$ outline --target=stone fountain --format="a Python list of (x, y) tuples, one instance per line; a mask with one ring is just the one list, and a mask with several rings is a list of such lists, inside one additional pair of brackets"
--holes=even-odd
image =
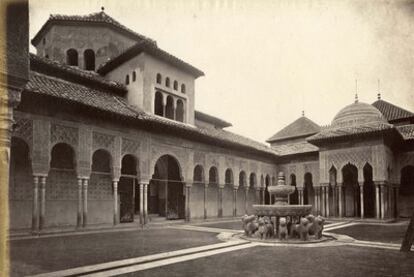
[(288, 239), (288, 232), (290, 237), (294, 237), (295, 232), (301, 240), (309, 240), (309, 235), (315, 235), (315, 239), (320, 239), (322, 232), (324, 219), (321, 217), (315, 217), (311, 214), (312, 205), (291, 205), (288, 203), (289, 195), (295, 191), (295, 186), (286, 185), (284, 173), (280, 172), (278, 175), (277, 185), (269, 186), (268, 189), (270, 197), (274, 196), (275, 203), (267, 205), (253, 205), (253, 209), (254, 215), (245, 215), (242, 219), (246, 237), (250, 237), (255, 235), (260, 238), (273, 238)]

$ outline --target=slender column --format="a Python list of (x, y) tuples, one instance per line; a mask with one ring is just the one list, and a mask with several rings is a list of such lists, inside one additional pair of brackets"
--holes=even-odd
[(343, 217), (343, 206), (342, 189), (342, 183), (338, 183), (337, 185), (338, 191), (338, 199), (339, 213), (339, 217)]
[(113, 180), (113, 197), (114, 203), (113, 201), (114, 206), (113, 223), (115, 225), (117, 225), (118, 221), (118, 181)]
[(163, 117), (166, 117), (166, 106), (167, 105), (163, 104)]
[(203, 201), (204, 207), (204, 219), (207, 219), (207, 199), (208, 185), (206, 182), (204, 185), (204, 203)]
[(360, 213), (361, 219), (364, 218), (364, 186), (363, 182), (360, 182), (359, 186), (360, 190)]
[(223, 215), (222, 203), (223, 187), (219, 186), (218, 195), (218, 217), (222, 217)]
[(322, 186), (320, 189), (320, 195), (321, 193), (320, 202), (320, 211), (322, 215), (322, 216), (326, 216), (325, 213), (325, 186)]
[(315, 209), (315, 213), (318, 214), (320, 210), (319, 207), (319, 187), (315, 187), (314, 192), (314, 197)]
[(330, 217), (330, 203), (329, 194), (330, 186), (328, 183), (326, 187), (325, 188), (326, 197), (325, 195), (326, 200), (326, 217)]
[(380, 217), (380, 186), (376, 183), (375, 183), (376, 199), (376, 218), (379, 219)]
[(237, 188), (234, 188), (233, 191), (233, 217), (235, 217), (237, 213)]
[(46, 176), (41, 176), (40, 179), (40, 189), (41, 193), (40, 200), (40, 213), (39, 230), (42, 230), (45, 226), (45, 222), (46, 204)]
[(387, 190), (388, 202), (387, 200), (388, 206), (387, 204), (388, 210), (387, 215), (389, 218), (393, 218), (393, 199), (392, 194), (393, 196), (393, 191), (392, 184), (389, 184), (389, 186), (387, 186)]
[(88, 179), (83, 179), (83, 227), (85, 227), (87, 226), (87, 222), (88, 206)]
[(247, 214), (248, 210), (248, 199), (249, 187), (245, 186), (244, 189), (245, 187), (245, 214)]
[(140, 220), (140, 224), (143, 225), (144, 223), (144, 185), (145, 184), (141, 183), (139, 185), (139, 200), (140, 207), (139, 205)]
[(145, 183), (143, 189), (144, 198), (143, 196), (144, 203), (143, 208), (144, 214), (143, 212), (144, 218), (144, 223), (145, 225), (148, 221), (148, 183)]
[(399, 216), (399, 188), (397, 185), (395, 188), (395, 206), (396, 212), (395, 210), (395, 215), (398, 220)]
[(168, 212), (168, 181), (165, 181), (164, 185), (165, 191), (164, 189), (165, 193), (165, 215), (167, 218)]
[(190, 221), (190, 214), (191, 216), (190, 207), (190, 200), (191, 190), (191, 186), (186, 186), (186, 196), (185, 207), (186, 205), (185, 210), (185, 219), (186, 221)]
[(338, 204), (337, 206), (337, 189), (336, 185), (332, 185), (332, 198), (333, 196), (332, 203), (333, 203), (332, 208), (332, 214), (335, 218), (338, 214), (337, 209)]
[(204, 205), (204, 219), (207, 219), (207, 197), (208, 189), (208, 185), (206, 182), (204, 185), (204, 203), (203, 201)]
[(33, 176), (33, 186), (34, 184), (33, 191), (33, 202), (32, 221), (32, 232), (37, 232), (39, 228), (39, 197), (38, 192), (39, 186), (39, 177), (37, 176)]
[(255, 190), (255, 204), (262, 204), (262, 199), (261, 201), (262, 195), (262, 188), (260, 187), (256, 187)]
[(385, 217), (385, 185), (383, 184), (381, 184), (381, 194), (380, 192), (381, 198), (381, 219), (384, 219)]
[(83, 204), (82, 199), (82, 178), (78, 178), (78, 199), (77, 216), (77, 228), (83, 227), (82, 226), (83, 217), (82, 212), (83, 214), (82, 208)]
[(265, 192), (266, 188), (265, 187), (261, 187), (261, 203), (259, 204), (263, 204), (261, 205), (265, 204)]

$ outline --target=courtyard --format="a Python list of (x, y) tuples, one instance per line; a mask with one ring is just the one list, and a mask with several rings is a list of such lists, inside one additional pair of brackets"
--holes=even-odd
[(310, 272), (314, 276), (411, 276), (414, 269), (414, 252), (404, 253), (398, 251), (408, 222), (401, 222), (389, 224), (360, 223), (349, 221), (329, 223), (325, 226), (326, 234), (339, 235), (338, 242), (324, 243), (304, 246), (269, 245), (238, 240), (230, 240), (226, 239), (241, 232), (241, 221), (232, 219), (227, 221), (191, 223), (181, 223), (165, 226), (152, 226), (141, 229), (134, 228), (122, 230), (96, 231), (48, 235), (37, 237), (10, 237), (11, 257), (11, 276), (26, 276), (30, 275), (51, 276), (71, 276), (75, 275), (108, 276), (242, 276), (309, 276)]

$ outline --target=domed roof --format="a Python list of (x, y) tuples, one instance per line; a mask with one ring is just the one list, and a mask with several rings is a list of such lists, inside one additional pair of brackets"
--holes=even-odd
[(356, 102), (345, 107), (337, 113), (332, 122), (332, 127), (346, 127), (376, 122), (381, 123), (388, 123), (386, 119), (378, 109), (371, 105), (366, 103), (360, 102)]

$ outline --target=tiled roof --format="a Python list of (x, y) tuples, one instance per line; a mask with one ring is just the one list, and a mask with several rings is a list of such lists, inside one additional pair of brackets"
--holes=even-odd
[(318, 152), (319, 148), (316, 146), (311, 144), (306, 141), (301, 141), (299, 142), (291, 143), (274, 146), (272, 148), (278, 155), (283, 156), (298, 154), (314, 152)]
[(127, 105), (125, 98), (100, 90), (95, 89), (75, 83), (60, 79), (37, 72), (31, 70), (30, 75), (30, 79), (23, 94), (29, 93), (56, 98), (78, 106), (84, 106), (106, 112), (119, 117), (120, 116), (155, 131), (157, 129), (163, 132), (170, 131), (182, 135), (187, 138), (192, 137), (208, 143), (214, 143), (217, 145), (242, 148), (251, 151), (269, 155), (271, 157), (276, 157), (278, 154), (266, 145), (222, 129), (210, 128), (201, 128), (168, 119), (147, 113)]
[(413, 113), (402, 108), (394, 105), (386, 101), (380, 99), (380, 100), (375, 101), (372, 105), (378, 109), (383, 114), (386, 119), (390, 122), (402, 119), (413, 118), (414, 118), (414, 113)]
[(51, 15), (47, 21), (42, 27), (32, 40), (32, 44), (35, 45), (38, 43), (43, 33), (52, 25), (56, 23), (69, 22), (75, 22), (92, 23), (105, 24), (109, 26), (127, 34), (135, 39), (140, 40), (138, 41), (145, 40), (151, 41), (153, 44), (157, 43), (153, 40), (138, 33), (137, 33), (123, 25), (108, 15), (104, 11), (100, 11), (102, 12), (94, 13), (82, 16), (78, 15)]
[(267, 140), (267, 142), (271, 142), (278, 141), (290, 138), (300, 137), (314, 134), (320, 131), (320, 126), (311, 120), (304, 116), (302, 116), (275, 134)]
[(398, 126), (396, 127), (399, 132), (402, 136), (404, 140), (413, 140), (414, 138), (414, 124), (412, 124), (408, 125)]
[(121, 94), (126, 94), (127, 90), (125, 86), (114, 81), (107, 80), (96, 72), (92, 71), (83, 70), (77, 67), (65, 65), (49, 59), (40, 57), (34, 54), (30, 53), (30, 65), (31, 69), (49, 76), (54, 76), (60, 79), (77, 82), (75, 83), (94, 85), (95, 88), (98, 85), (99, 88), (104, 88), (112, 90), (117, 92)]
[(227, 127), (231, 127), (232, 125), (232, 124), (221, 119), (210, 115), (196, 110), (195, 113), (195, 119), (198, 120), (210, 123), (218, 127), (224, 128)]
[(74, 104), (82, 104), (94, 108), (115, 114), (128, 117), (137, 117), (136, 113), (127, 108), (124, 98), (104, 91), (90, 88), (90, 87), (49, 76), (34, 71), (30, 71), (30, 77), (25, 89), (27, 92), (31, 92), (37, 94), (45, 95), (58, 98), (63, 99)]
[(204, 72), (196, 68), (180, 59), (157, 47), (157, 45), (147, 41), (141, 41), (132, 46), (119, 55), (101, 65), (98, 69), (97, 72), (103, 75), (111, 71), (124, 63), (139, 54), (143, 52), (150, 54), (170, 64), (180, 68), (184, 71), (188, 72), (196, 77), (204, 76)]
[(357, 135), (368, 134), (378, 133), (384, 131), (393, 129), (393, 125), (391, 124), (379, 122), (372, 122), (374, 123), (369, 123), (343, 127), (335, 128), (337, 127), (328, 127), (322, 130), (318, 133), (306, 139), (312, 143), (317, 142), (323, 140), (332, 139), (342, 137), (349, 137)]

